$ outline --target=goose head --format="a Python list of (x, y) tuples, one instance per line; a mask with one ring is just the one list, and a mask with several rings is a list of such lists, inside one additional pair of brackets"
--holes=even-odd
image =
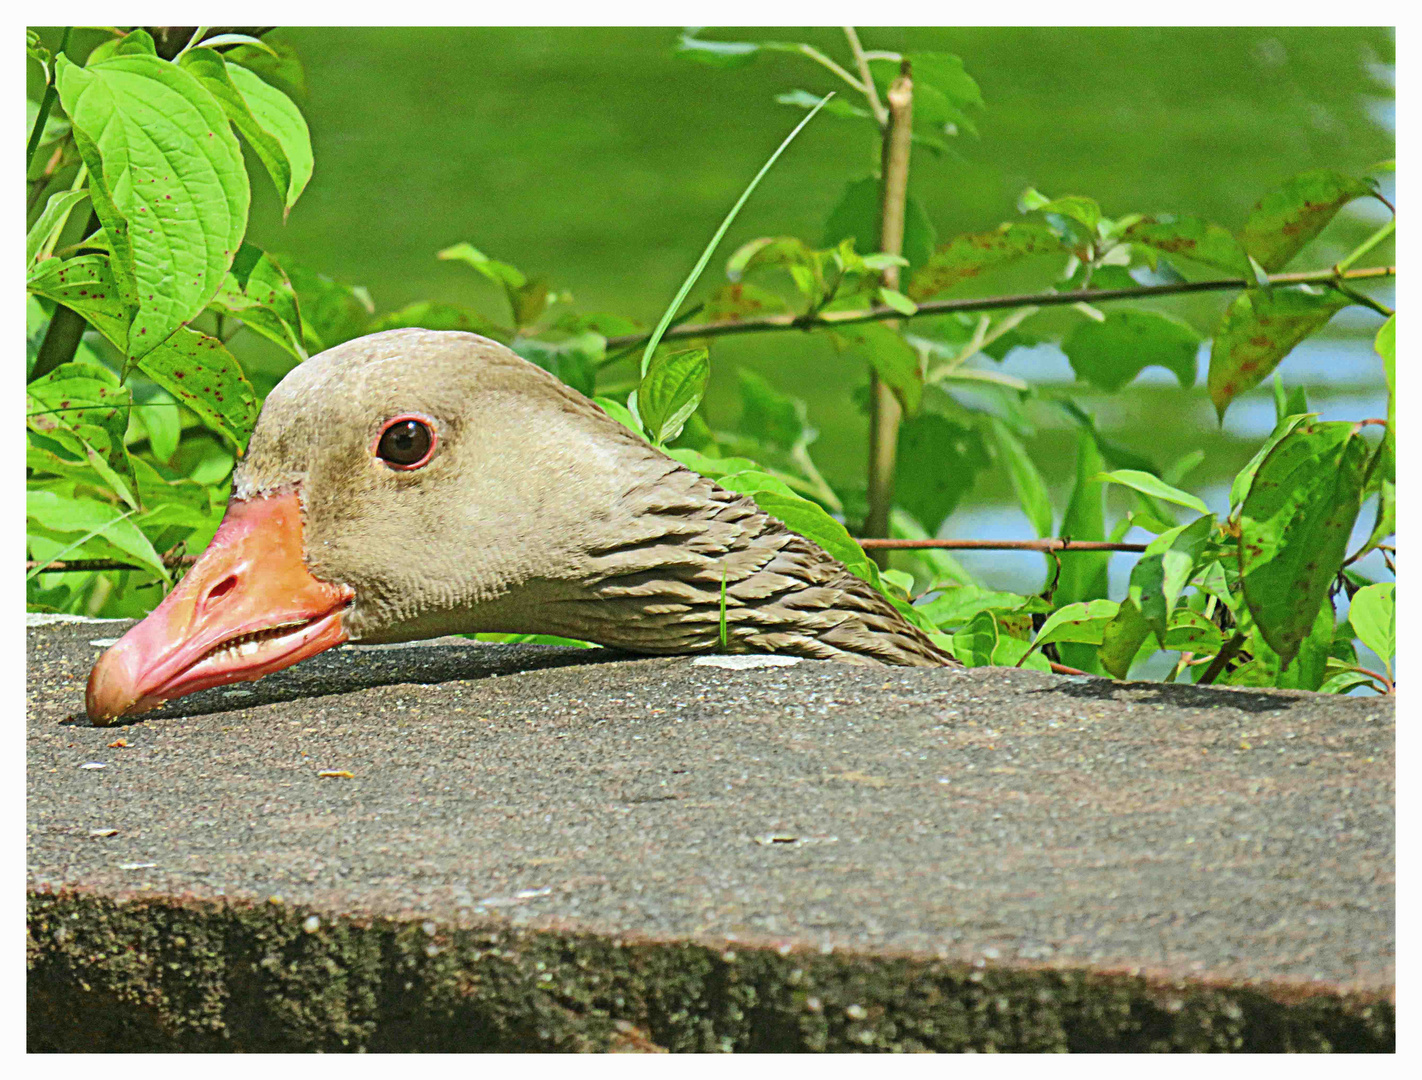
[(877, 663), (953, 663), (880, 595), (815, 545), (760, 512), (750, 499), (725, 490), (656, 450), (560, 381), (497, 343), (470, 333), (406, 329), (375, 334), (335, 347), (292, 370), (266, 399), (234, 484), (226, 515), (209, 547), (161, 604), (101, 657), (89, 678), (86, 704), (91, 719), (102, 724), (201, 689), (261, 677), (345, 642), (383, 643), (485, 631), (559, 634), (646, 653), (708, 652), (722, 647), (722, 612), (727, 626), (725, 647)]

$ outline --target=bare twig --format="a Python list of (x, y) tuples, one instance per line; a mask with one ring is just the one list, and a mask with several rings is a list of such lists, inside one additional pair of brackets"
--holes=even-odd
[[(911, 147), (913, 87), (909, 61), (901, 62), (900, 73), (888, 90), (890, 117), (883, 144), (880, 251), (897, 257), (902, 251), (907, 194), (906, 190)], [(869, 466), (865, 531), (872, 536), (886, 536), (893, 496), (897, 441), (901, 409), (895, 396), (879, 377), (877, 371), (871, 370), (870, 385), (871, 398)], [(882, 272), (885, 288), (897, 290), (899, 282), (899, 266), (891, 265)], [(871, 555), (882, 570), (888, 566), (886, 553)]]
[[(1256, 283), (1239, 277), (1130, 288), (1002, 295), (993, 297), (942, 300), (919, 303), (914, 317), (948, 313), (1001, 310), (1032, 306), (1068, 306), (1088, 301), (1093, 304), (1116, 300), (1141, 299), (1192, 293), (1254, 288)], [(843, 326), (864, 322), (906, 318), (901, 311), (881, 305), (857, 311), (824, 312), (810, 316), (787, 314), (685, 325), (665, 333), (662, 340), (717, 337), (746, 333)], [(1336, 276), (1332, 269), (1268, 275), (1270, 284), (1329, 284), (1337, 278), (1352, 281), (1395, 277), (1396, 266), (1380, 266), (1355, 269)], [(647, 340), (645, 333), (608, 337), (607, 348), (615, 349)]]

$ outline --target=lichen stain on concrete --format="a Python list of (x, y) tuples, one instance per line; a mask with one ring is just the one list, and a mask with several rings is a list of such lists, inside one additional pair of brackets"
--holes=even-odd
[(1394, 1005), (1379, 997), (1150, 981), (1137, 976), (1064, 969), (973, 965), (924, 958), (678, 942), (625, 941), (590, 933), (504, 927), (452, 928), (422, 918), (361, 920), (284, 904), (114, 899), (71, 892), (31, 891), (28, 898), (28, 1047), (30, 1051), (864, 1051), (1394, 1051)]

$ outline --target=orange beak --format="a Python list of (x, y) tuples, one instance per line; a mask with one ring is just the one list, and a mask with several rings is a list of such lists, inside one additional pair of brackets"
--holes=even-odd
[(215, 538), (182, 581), (149, 616), (135, 626), (101, 656), (87, 681), (86, 708), (91, 721), (102, 726), (121, 716), (142, 712), (184, 695), (232, 682), (255, 680), (348, 640), (340, 616), (355, 594), (349, 587), (318, 581), (305, 566), (302, 519), (298, 495), (291, 493), (230, 502)]

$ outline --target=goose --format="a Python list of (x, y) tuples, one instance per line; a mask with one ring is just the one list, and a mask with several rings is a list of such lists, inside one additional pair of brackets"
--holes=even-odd
[(288, 373), (265, 400), (246, 453), (236, 468), (227, 511), (210, 545), (160, 605), (99, 657), (88, 681), (85, 706), (92, 721), (103, 725), (203, 689), (264, 676), (346, 642), (387, 643), (478, 632), (550, 633), (645, 655), (758, 651), (863, 664), (942, 666), (958, 664), (871, 587), (818, 546), (759, 510), (753, 499), (726, 490), (650, 445), (581, 394), (497, 342), (466, 332), (398, 329), (351, 340), (308, 360)]

